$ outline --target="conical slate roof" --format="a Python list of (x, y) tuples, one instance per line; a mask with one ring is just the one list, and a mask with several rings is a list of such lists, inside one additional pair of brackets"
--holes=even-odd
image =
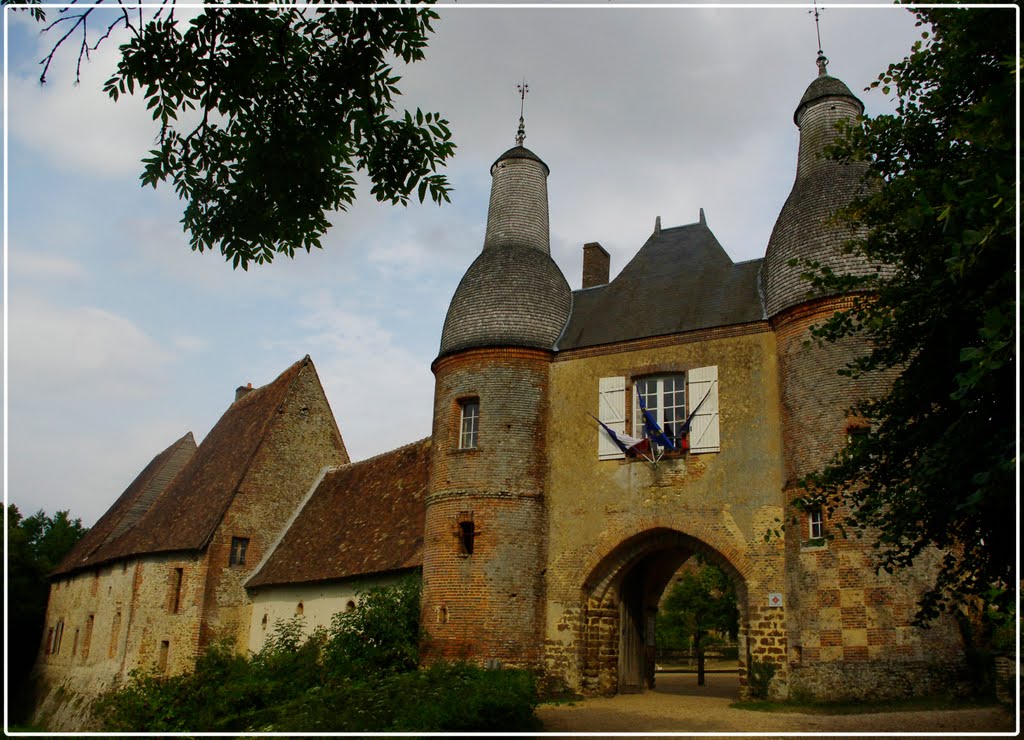
[(794, 123), (799, 124), (799, 117), (803, 110), (812, 103), (827, 97), (844, 97), (852, 99), (859, 105), (861, 112), (863, 112), (863, 104), (850, 90), (846, 84), (839, 79), (823, 73), (810, 83), (799, 103), (794, 113)]
[(453, 297), (444, 323), (439, 356), (473, 348), (496, 347), (519, 347), (552, 349), (568, 319), (572, 303), (571, 290), (562, 272), (551, 258), (546, 181), (550, 168), (535, 154), (520, 144), (503, 153), (491, 167), (492, 183), (483, 250), (464, 275)]
[(767, 316), (771, 317), (812, 297), (810, 284), (799, 276), (807, 270), (806, 261), (815, 261), (841, 274), (864, 274), (874, 269), (857, 256), (846, 252), (844, 244), (858, 235), (835, 220), (836, 211), (867, 191), (867, 164), (832, 161), (824, 156), (824, 149), (837, 138), (837, 122), (854, 120), (863, 113), (863, 105), (842, 81), (826, 74), (819, 58), (820, 75), (806, 88), (794, 114), (794, 120), (800, 128), (800, 145), (795, 182), (774, 226), (760, 271), (760, 286)]
[(540, 157), (529, 149), (520, 145), (511, 148), (498, 157), (492, 165), (491, 171), (493, 175), (495, 166), (500, 162), (511, 159), (528, 159), (538, 162), (544, 166), (545, 175), (549, 174), (550, 170)]
[(571, 290), (563, 274), (548, 254), (530, 246), (510, 245), (484, 250), (467, 270), (452, 299), (442, 333), (440, 356), (470, 348), (506, 346), (552, 349), (568, 318), (572, 303)]

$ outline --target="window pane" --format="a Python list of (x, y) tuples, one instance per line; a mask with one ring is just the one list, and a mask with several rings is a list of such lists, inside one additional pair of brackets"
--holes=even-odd
[[(654, 420), (665, 433), (671, 436), (677, 435), (679, 425), (686, 419), (685, 392), (685, 374), (669, 375), (644, 378), (635, 380), (635, 387), (643, 398), (644, 404)], [(638, 400), (634, 397), (634, 436), (643, 436), (645, 432), (643, 419)]]
[(479, 401), (467, 401), (461, 405), (461, 418), (459, 447), (463, 449), (477, 448), (478, 436), (479, 414)]

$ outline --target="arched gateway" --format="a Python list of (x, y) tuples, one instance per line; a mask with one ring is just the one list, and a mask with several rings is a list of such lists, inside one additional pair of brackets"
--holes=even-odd
[(598, 689), (604, 692), (632, 693), (655, 687), (655, 627), (659, 602), (672, 577), (687, 560), (698, 553), (722, 568), (735, 583), (740, 620), (739, 643), (739, 673), (741, 685), (745, 683), (748, 658), (746, 652), (748, 626), (747, 587), (740, 568), (705, 542), (676, 530), (657, 528), (629, 537), (600, 561), (583, 585), (585, 659), (584, 674), (596, 672)]

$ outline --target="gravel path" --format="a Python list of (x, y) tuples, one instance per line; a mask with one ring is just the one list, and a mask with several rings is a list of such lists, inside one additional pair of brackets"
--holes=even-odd
[(1013, 733), (1015, 719), (1001, 707), (940, 711), (879, 713), (847, 715), (820, 715), (769, 713), (735, 709), (728, 706), (739, 697), (736, 674), (708, 674), (706, 687), (696, 687), (696, 676), (692, 674), (658, 674), (658, 689), (640, 694), (588, 699), (573, 705), (543, 705), (537, 711), (546, 732), (668, 732), (691, 733), (723, 732), (776, 733), (794, 732), (831, 733)]

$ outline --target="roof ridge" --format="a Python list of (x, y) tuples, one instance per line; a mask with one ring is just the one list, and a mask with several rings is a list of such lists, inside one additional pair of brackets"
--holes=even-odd
[[(187, 459), (184, 464), (167, 480), (149, 503), (145, 510), (141, 512), (137, 518), (122, 529), (120, 529), (121, 523), (132, 513), (132, 509), (127, 510), (112, 530), (100, 545), (90, 555), (102, 547), (115, 541), (134, 528), (146, 513), (168, 490), (176, 477), (181, 473), (188, 461)], [(193, 432), (190, 430), (168, 448), (169, 455), (150, 477), (140, 494), (139, 499), (143, 497), (149, 488), (172, 462), (175, 453), (181, 450), (186, 441), (190, 439), (194, 448), (190, 454), (194, 454), (198, 446), (195, 441)]]
[(374, 461), (378, 459), (401, 451), (412, 447), (421, 445), (426, 442), (432, 442), (432, 435), (414, 441), (400, 446), (357, 461), (351, 461), (345, 464), (333, 466), (332, 470), (340, 470), (360, 465)]

